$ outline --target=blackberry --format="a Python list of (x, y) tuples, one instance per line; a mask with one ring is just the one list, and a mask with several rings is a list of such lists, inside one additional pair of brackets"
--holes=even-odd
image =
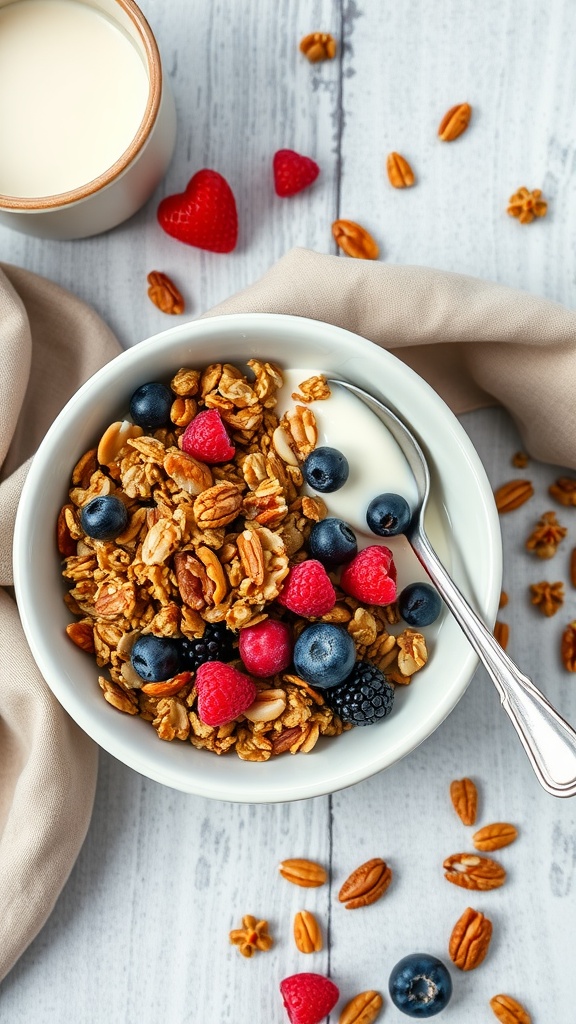
[(322, 692), (326, 702), (341, 719), (356, 726), (364, 726), (372, 724), (387, 716), (392, 711), (395, 689), (385, 678), (381, 671), (369, 662), (358, 661), (348, 677), (342, 683)]
[(234, 644), (234, 636), (224, 623), (206, 623), (205, 630), (202, 637), (191, 640), (185, 638), (179, 641), (181, 658), (181, 670), (196, 671), (202, 663), (213, 661), (230, 662), (239, 655)]

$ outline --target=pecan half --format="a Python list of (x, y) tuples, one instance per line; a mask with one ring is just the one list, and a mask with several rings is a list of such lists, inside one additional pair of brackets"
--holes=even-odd
[(413, 186), (415, 182), (415, 177), (412, 168), (406, 159), (400, 154), (396, 152), (391, 152), (387, 158), (386, 167), (389, 180), (393, 187), (399, 189)]
[(493, 997), (490, 1001), (490, 1007), (495, 1015), (502, 1024), (531, 1024), (531, 1017), (522, 1005), (515, 999), (507, 995), (500, 994)]
[(468, 907), (461, 916), (454, 926), (449, 942), (449, 954), (451, 959), (457, 967), (464, 971), (469, 971), (474, 969), (482, 963), (487, 953), (492, 934), (492, 923), (480, 912)]
[(327, 872), (321, 865), (307, 859), (295, 858), (282, 861), (279, 866), (279, 872), (285, 879), (294, 884), (307, 888), (314, 887), (318, 887), (324, 884), (327, 879)]
[(454, 809), (465, 826), (473, 825), (476, 821), (478, 798), (477, 788), (472, 780), (466, 777), (460, 780), (453, 780), (450, 785), (450, 795)]
[(295, 943), (300, 952), (307, 954), (320, 951), (323, 947), (322, 937), (320, 927), (317, 920), (313, 914), (305, 909), (296, 913), (294, 920), (293, 931)]
[(564, 666), (567, 671), (576, 672), (576, 620), (567, 625), (562, 635), (561, 646), (561, 655)]
[(344, 1007), (339, 1018), (339, 1024), (372, 1024), (377, 1018), (383, 1005), (383, 1000), (381, 994), (374, 990), (368, 990), (358, 994), (349, 1001)]
[(93, 624), (88, 620), (76, 621), (71, 623), (66, 626), (66, 632), (71, 641), (78, 647), (88, 653), (95, 653), (94, 634)]
[(374, 858), (361, 865), (351, 873), (340, 889), (338, 896), (339, 901), (345, 904), (346, 909), (354, 909), (374, 903), (387, 891), (392, 879), (392, 871), (381, 858)]
[(517, 829), (511, 823), (500, 822), (487, 825), (475, 832), (472, 838), (473, 843), (476, 849), (483, 852), (489, 852), (506, 846), (515, 841), (518, 835)]
[(314, 32), (308, 34), (300, 40), (299, 48), (309, 61), (313, 63), (333, 59), (337, 51), (337, 44), (335, 38), (329, 33)]
[(576, 506), (576, 478), (572, 477), (559, 477), (549, 488), (549, 494), (562, 505), (567, 507)]
[(475, 854), (460, 853), (446, 858), (443, 864), (446, 879), (454, 884), (468, 889), (481, 891), (494, 889), (500, 887), (506, 879), (506, 872), (500, 864), (492, 859)]
[(211, 597), (214, 589), (210, 584), (206, 570), (202, 562), (190, 551), (177, 552), (174, 558), (174, 566), (180, 595), (184, 604), (197, 611), (204, 609), (208, 602), (206, 596)]
[(522, 451), (517, 451), (512, 457), (511, 462), (514, 467), (523, 469), (528, 465), (529, 459), (528, 455)]
[(498, 608), (500, 609), (508, 605), (509, 599), (508, 595), (506, 591), (502, 590), (500, 596)]
[(153, 303), (164, 313), (174, 315), (179, 315), (183, 313), (185, 306), (183, 297), (170, 278), (162, 272), (154, 271), (147, 274), (147, 281), (149, 285), (147, 294)]
[(438, 135), (441, 140), (447, 142), (453, 141), (461, 135), (467, 128), (469, 124), (472, 110), (471, 106), (467, 103), (460, 103), (449, 109), (441, 120), (438, 130)]
[(242, 493), (236, 484), (226, 482), (222, 482), (206, 489), (196, 498), (193, 508), (195, 518), (198, 526), (203, 529), (215, 528), (227, 525), (235, 519), (242, 505)]
[(344, 219), (340, 219), (333, 222), (332, 227), (332, 234), (339, 247), (348, 255), (354, 258), (376, 260), (379, 254), (379, 247), (369, 232), (356, 222)]
[(497, 510), (501, 514), (514, 510), (522, 505), (532, 497), (534, 493), (534, 489), (532, 483), (527, 480), (518, 479), (507, 482), (496, 490), (494, 494)]
[(264, 560), (264, 554), (261, 541), (256, 532), (246, 530), (237, 536), (237, 542), (238, 550), (245, 575), (255, 584), (260, 585), (264, 582), (265, 569)]

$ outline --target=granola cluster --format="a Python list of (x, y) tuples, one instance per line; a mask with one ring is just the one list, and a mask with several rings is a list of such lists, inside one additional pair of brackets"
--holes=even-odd
[[(309, 622), (275, 603), (291, 566), (307, 557), (307, 540), (313, 524), (328, 514), (323, 499), (303, 494), (301, 464), (317, 443), (317, 428), (311, 403), (329, 398), (330, 392), (323, 377), (310, 378), (299, 385), (300, 403), (280, 417), (274, 412), (283, 378), (277, 366), (252, 359), (249, 376), (230, 364), (212, 364), (202, 371), (182, 367), (169, 383), (174, 396), (170, 425), (146, 434), (130, 421), (114, 422), (104, 432), (97, 447), (86, 452), (73, 469), (69, 498), (59, 514), (57, 528), (58, 547), (63, 560), (62, 573), (69, 587), (64, 599), (75, 619), (66, 629), (75, 645), (95, 656), (103, 696), (116, 710), (148, 720), (161, 739), (189, 741), (193, 746), (221, 754), (233, 749), (244, 760), (263, 761), (283, 752), (311, 751), (320, 736), (336, 736), (349, 727), (327, 706), (322, 695), (297, 676), (286, 673), (256, 682), (258, 694), (253, 706), (235, 720), (218, 728), (204, 724), (198, 716), (194, 673), (184, 672), (163, 682), (145, 683), (133, 668), (129, 652), (140, 634), (191, 639), (202, 637), (207, 623), (224, 623), (234, 634), (269, 617), (288, 620), (296, 636)], [(408, 629), (394, 637), (388, 627), (398, 622), (397, 608), (366, 606), (341, 592), (333, 575), (338, 601), (322, 621), (342, 624), (354, 639), (358, 657), (375, 663), (392, 682), (406, 684), (428, 658), (424, 636)], [(235, 446), (235, 457), (228, 463), (208, 467), (180, 449), (178, 439), (199, 411), (217, 408)], [(81, 525), (81, 508), (100, 495), (113, 495), (125, 503), (129, 525), (112, 541), (88, 537)]]

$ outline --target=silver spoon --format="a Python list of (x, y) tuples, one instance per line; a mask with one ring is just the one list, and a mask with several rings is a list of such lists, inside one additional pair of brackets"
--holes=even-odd
[(423, 520), (430, 489), (430, 476), (426, 458), (417, 440), (397, 414), (369, 393), (344, 380), (329, 379), (327, 383), (345, 388), (376, 409), (380, 417), (400, 447), (414, 476), (418, 492), (418, 502), (412, 513), (411, 523), (405, 534), (415, 553), (489, 674), (500, 695), (502, 705), (512, 722), (540, 783), (547, 792), (558, 797), (576, 796), (576, 733), (531, 681), (516, 666), (499, 645), (492, 634), (467, 601), (442, 564), (426, 535)]

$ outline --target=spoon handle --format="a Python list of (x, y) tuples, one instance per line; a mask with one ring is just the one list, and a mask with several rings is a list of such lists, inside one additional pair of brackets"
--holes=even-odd
[(469, 604), (440, 561), (422, 528), (408, 538), (418, 558), (482, 662), (500, 694), (502, 706), (510, 718), (540, 783), (547, 792), (558, 797), (576, 796), (576, 733), (531, 681), (525, 677), (502, 649), (492, 634)]

